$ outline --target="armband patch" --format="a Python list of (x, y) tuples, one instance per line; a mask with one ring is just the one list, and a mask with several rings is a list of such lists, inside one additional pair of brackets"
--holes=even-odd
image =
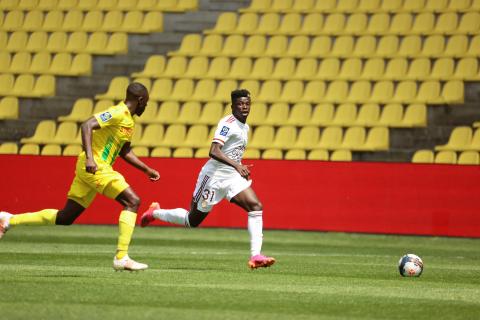
[(220, 132), (219, 134), (223, 136), (226, 136), (230, 128), (226, 126), (223, 126), (223, 127)]
[(99, 116), (102, 121), (102, 122), (106, 122), (110, 120), (112, 117), (111, 113), (109, 112), (105, 112), (101, 114), (99, 115), (101, 116)]

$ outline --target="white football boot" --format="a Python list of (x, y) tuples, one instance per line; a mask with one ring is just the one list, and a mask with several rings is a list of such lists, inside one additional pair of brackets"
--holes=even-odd
[(125, 255), (122, 259), (118, 259), (114, 256), (113, 265), (113, 269), (117, 271), (121, 271), (125, 270), (130, 271), (136, 271), (145, 270), (149, 267), (147, 266), (149, 265), (137, 262), (132, 259), (127, 255)]
[(0, 240), (9, 228), (10, 225), (9, 222), (12, 215), (11, 213), (1, 211), (0, 214)]

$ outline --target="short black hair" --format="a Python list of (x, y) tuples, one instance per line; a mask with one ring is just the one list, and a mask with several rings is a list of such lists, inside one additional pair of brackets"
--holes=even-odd
[(248, 90), (244, 89), (236, 89), (231, 92), (231, 103), (234, 104), (237, 99), (242, 97), (246, 97), (250, 98), (250, 93)]
[(126, 91), (126, 98), (129, 99), (133, 99), (144, 96), (148, 95), (148, 91), (146, 87), (142, 84), (137, 82), (133, 82), (129, 84)]

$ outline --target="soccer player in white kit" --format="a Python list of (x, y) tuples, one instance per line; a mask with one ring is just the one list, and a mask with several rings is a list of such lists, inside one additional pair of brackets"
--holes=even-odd
[(190, 212), (182, 208), (170, 209), (161, 209), (158, 203), (154, 202), (141, 218), (141, 226), (144, 227), (156, 219), (175, 224), (183, 225), (187, 227), (198, 227), (214, 206), (225, 198), (244, 209), (248, 214), (248, 229), (250, 236), (251, 259), (247, 263), (252, 270), (261, 267), (268, 267), (275, 263), (275, 259), (261, 254), (261, 250), (263, 239), (263, 207), (251, 186), (249, 166), (241, 163), (248, 139), (249, 126), (245, 123), (250, 111), (251, 101), (249, 90), (239, 89), (231, 92), (232, 114), (225, 117), (219, 121), (212, 143), (209, 154), (210, 158), (202, 168), (198, 177), (191, 204)]

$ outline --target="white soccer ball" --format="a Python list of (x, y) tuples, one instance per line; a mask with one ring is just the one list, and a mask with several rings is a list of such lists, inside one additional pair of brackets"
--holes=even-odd
[(414, 254), (406, 254), (400, 258), (399, 263), (398, 265), (400, 274), (405, 277), (417, 277), (421, 275), (423, 271), (423, 263), (422, 259), (418, 256)]

